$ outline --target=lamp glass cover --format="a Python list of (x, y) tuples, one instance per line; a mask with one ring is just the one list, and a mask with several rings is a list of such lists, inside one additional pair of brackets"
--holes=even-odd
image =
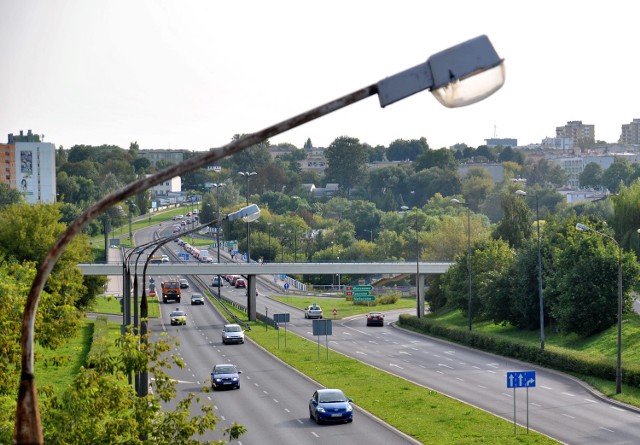
[(505, 71), (504, 62), (492, 68), (471, 75), (461, 80), (455, 80), (443, 87), (431, 91), (438, 101), (446, 107), (451, 108), (461, 107), (475, 103), (484, 99), (500, 89), (504, 83), (505, 79)]

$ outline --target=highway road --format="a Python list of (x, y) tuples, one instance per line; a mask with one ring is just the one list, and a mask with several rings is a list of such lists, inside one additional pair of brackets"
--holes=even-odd
[[(168, 373), (177, 381), (177, 388), (180, 399), (190, 392), (197, 394), (207, 403), (213, 405), (216, 414), (220, 420), (215, 431), (203, 438), (209, 440), (229, 439), (224, 437), (222, 431), (235, 422), (244, 425), (248, 430), (237, 443), (274, 445), (335, 444), (363, 444), (373, 445), (404, 444), (418, 444), (414, 440), (391, 428), (372, 416), (356, 407), (352, 424), (318, 425), (309, 418), (308, 402), (314, 391), (320, 387), (317, 383), (286, 365), (250, 341), (237, 345), (222, 345), (221, 332), (225, 321), (208, 300), (205, 305), (191, 306), (189, 300), (191, 292), (204, 292), (202, 288), (198, 289), (197, 279), (190, 279), (191, 288), (183, 289), (184, 295), (181, 303), (160, 304), (162, 318), (150, 320), (150, 330), (155, 333), (166, 332), (180, 343), (174, 352), (186, 363), (184, 368), (173, 367)], [(234, 363), (241, 371), (241, 388), (237, 390), (206, 392), (202, 388), (209, 385), (211, 368), (217, 363)], [(177, 305), (187, 312), (187, 326), (170, 326), (169, 314)], [(233, 290), (228, 286), (222, 289), (224, 293), (246, 293), (244, 289)], [(156, 277), (158, 282), (163, 277)]]
[[(328, 347), (344, 354), (512, 421), (515, 395), (518, 423), (525, 426), (527, 416), (526, 389), (507, 389), (506, 372), (536, 370), (538, 384), (528, 392), (529, 427), (567, 444), (640, 444), (640, 413), (599, 397), (578, 381), (566, 375), (402, 330), (393, 326), (399, 312), (386, 313), (385, 327), (366, 327), (364, 317), (335, 321)], [(315, 435), (339, 433), (342, 442), (351, 436), (352, 430), (370, 419), (359, 414), (353, 424), (319, 429), (308, 419), (307, 400), (317, 386), (287, 368), (248, 342), (243, 345), (222, 347), (219, 336), (223, 323), (209, 306), (191, 308), (182, 304), (189, 312), (189, 319), (194, 322), (186, 328), (166, 328), (182, 340), (179, 351), (191, 369), (176, 377), (188, 383), (180, 384), (188, 390), (199, 388), (216, 360), (236, 362), (243, 371), (243, 387), (240, 391), (214, 395), (212, 399), (225, 419), (233, 419), (246, 425), (245, 419), (264, 418), (255, 426), (251, 425), (250, 431), (271, 431), (280, 443), (294, 443), (288, 439), (295, 431), (295, 444), (317, 439)], [(258, 283), (259, 295), (257, 305), (259, 313), (268, 308), (268, 313), (291, 313), (291, 321), (286, 327), (290, 331), (316, 342), (311, 332), (311, 320), (305, 320), (302, 312), (267, 297), (267, 280)], [(227, 286), (222, 292), (246, 305), (244, 290), (232, 291)], [(356, 433), (354, 444), (370, 440)], [(390, 434), (389, 430), (372, 421), (367, 430), (375, 425)], [(253, 443), (257, 437), (246, 435), (246, 443)], [(225, 402), (232, 400), (240, 404), (218, 403), (216, 397)], [(375, 441), (382, 436), (377, 433), (370, 439)], [(163, 319), (167, 320), (168, 311), (163, 309)], [(264, 434), (258, 437), (264, 443)], [(162, 305), (164, 309), (175, 305)]]

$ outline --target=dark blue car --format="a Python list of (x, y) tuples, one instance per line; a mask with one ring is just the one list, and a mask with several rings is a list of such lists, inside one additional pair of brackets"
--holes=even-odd
[(353, 418), (353, 409), (351, 405), (352, 400), (346, 397), (344, 393), (339, 389), (320, 389), (315, 392), (309, 402), (309, 415), (311, 420), (315, 420), (318, 424), (322, 422), (352, 422)]

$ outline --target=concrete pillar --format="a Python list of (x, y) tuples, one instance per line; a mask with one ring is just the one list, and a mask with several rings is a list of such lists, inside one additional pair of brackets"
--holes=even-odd
[(247, 275), (247, 309), (248, 317), (249, 321), (256, 321), (256, 275)]

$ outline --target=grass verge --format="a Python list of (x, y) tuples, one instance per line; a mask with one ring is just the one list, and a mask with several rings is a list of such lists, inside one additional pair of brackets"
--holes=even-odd
[[(121, 309), (120, 300), (110, 296), (98, 296), (95, 303), (91, 309), (91, 312), (93, 312), (114, 315), (122, 315)], [(147, 297), (148, 305), (148, 314), (149, 318), (157, 318), (160, 314), (158, 299), (155, 297)], [(131, 304), (132, 304), (131, 313), (134, 314), (133, 302), (133, 298)]]
[[(327, 387), (334, 387), (336, 382), (355, 403), (406, 434), (425, 444), (439, 443), (444, 445), (457, 444), (554, 444), (558, 442), (532, 431), (527, 435), (525, 428), (517, 427), (515, 436), (512, 423), (423, 387), (394, 376), (333, 351), (328, 351), (321, 346), (319, 355), (317, 344), (287, 332), (287, 346), (285, 350), (281, 331), (280, 348), (278, 348), (278, 332), (272, 328), (265, 328), (265, 324), (250, 322), (252, 329), (245, 334), (275, 356)], [(246, 314), (228, 306), (241, 319), (246, 320)]]
[(314, 303), (318, 304), (323, 310), (323, 314), (325, 318), (334, 318), (332, 312), (334, 308), (337, 310), (337, 319), (344, 318), (356, 315), (363, 315), (371, 311), (387, 311), (397, 309), (415, 308), (415, 298), (401, 298), (393, 304), (378, 305), (355, 304), (351, 301), (346, 301), (344, 297), (320, 297), (298, 296), (272, 296), (273, 299), (297, 308), (302, 309)]

